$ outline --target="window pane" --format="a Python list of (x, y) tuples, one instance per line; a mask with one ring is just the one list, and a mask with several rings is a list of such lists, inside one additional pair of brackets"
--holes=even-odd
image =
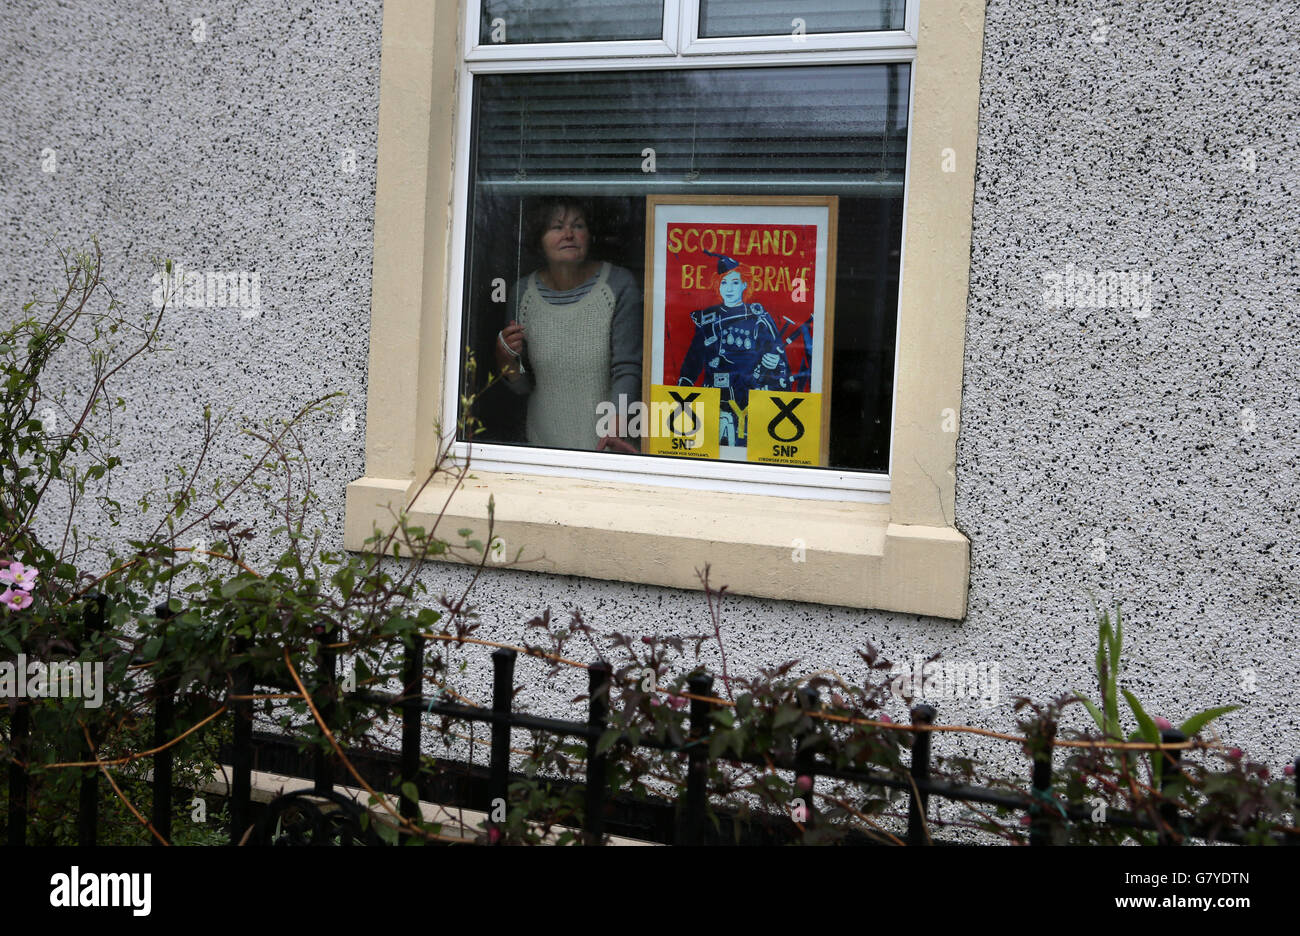
[[(503, 360), (497, 352), (498, 332), (517, 318), (520, 295), (529, 288), (530, 275), (550, 268), (545, 245), (536, 237), (529, 218), (544, 198), (557, 195), (580, 197), (590, 237), (586, 257), (610, 264), (621, 284), (632, 282), (638, 302), (645, 289), (646, 195), (655, 194), (837, 195), (839, 212), (831, 374), (829, 468), (887, 471), (910, 71), (907, 64), (812, 66), (476, 76), (463, 332), (480, 371), (461, 391), (474, 394)], [(541, 445), (540, 417), (528, 395), (499, 383), (486, 393), (475, 411), (484, 426), (479, 441)], [(599, 330), (596, 340), (603, 393), (612, 393), (616, 385), (641, 387), (607, 359), (604, 350), (614, 339)], [(564, 417), (588, 434), (595, 415), (585, 401)], [(590, 451), (592, 439), (574, 437), (572, 447)], [(533, 368), (538, 385), (548, 376), (545, 362)], [(574, 346), (589, 345), (586, 334), (573, 334)], [(591, 365), (574, 360), (569, 375)]]
[(699, 33), (702, 38), (895, 30), (904, 29), (905, 0), (701, 0)]
[(506, 44), (657, 39), (662, 37), (662, 0), (482, 0), (480, 44)]

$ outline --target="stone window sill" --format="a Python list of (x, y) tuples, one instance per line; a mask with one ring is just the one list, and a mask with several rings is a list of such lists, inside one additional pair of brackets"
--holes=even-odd
[[(701, 588), (697, 572), (710, 565), (710, 583), (739, 594), (858, 608), (871, 608), (959, 619), (965, 615), (969, 566), (969, 541), (955, 528), (891, 523), (889, 504), (822, 501), (714, 492), (705, 497), (684, 495), (684, 490), (522, 474), (473, 472), (454, 493), (449, 480), (429, 484), (411, 508), (408, 522), (429, 528), (447, 503), (439, 528), (441, 537), (455, 542), (455, 531), (468, 527), (479, 541), (487, 542), (489, 494), (495, 505), (493, 535), (502, 545), (488, 553), (526, 570), (689, 589)], [(388, 530), (410, 494), (412, 482), (364, 477), (348, 486), (345, 546), (360, 552), (377, 527)]]

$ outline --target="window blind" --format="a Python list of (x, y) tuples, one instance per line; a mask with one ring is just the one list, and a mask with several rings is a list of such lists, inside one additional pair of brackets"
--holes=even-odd
[(894, 195), (902, 186), (906, 161), (909, 65), (892, 63), (866, 65), (487, 75), (476, 78), (476, 141), (473, 178), (481, 186), (518, 190), (521, 195), (559, 189), (596, 194), (641, 191), (791, 192), (865, 194), (873, 190)]

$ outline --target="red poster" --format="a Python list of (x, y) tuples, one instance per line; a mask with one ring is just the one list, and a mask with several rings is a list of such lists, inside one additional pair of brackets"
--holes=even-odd
[(749, 388), (809, 392), (811, 383), (818, 225), (812, 224), (767, 223), (730, 223), (708, 224), (671, 222), (666, 229), (665, 314), (662, 384), (728, 387), (742, 407)]
[[(647, 308), (645, 336), (644, 392), (648, 400), (653, 387), (717, 389), (716, 420), (720, 459), (759, 461), (748, 449), (750, 401), (825, 394), (829, 387), (837, 201), (834, 196), (647, 195)], [(823, 424), (820, 438), (823, 450), (828, 434)], [(829, 409), (818, 404), (822, 424)], [(824, 450), (814, 457), (824, 463)]]

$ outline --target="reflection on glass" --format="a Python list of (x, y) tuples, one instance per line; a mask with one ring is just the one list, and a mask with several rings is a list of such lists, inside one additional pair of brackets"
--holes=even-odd
[(497, 369), (512, 394), (527, 398), (524, 438), (529, 445), (590, 451), (609, 450), (637, 454), (635, 440), (626, 437), (626, 427), (597, 418), (605, 401), (636, 400), (641, 390), (642, 298), (638, 283), (627, 269), (596, 259), (592, 252), (592, 210), (584, 201), (570, 197), (539, 198), (527, 211), (524, 244), (543, 258), (542, 266), (516, 281), (507, 298), (507, 323), (497, 336), (494, 352)]
[(482, 0), (479, 41), (482, 45), (656, 39), (662, 36), (662, 0)]
[(796, 37), (808, 34), (900, 30), (904, 28), (905, 0), (701, 0), (699, 35), (703, 38), (785, 35)]
[(511, 74), (476, 76), (462, 340), (478, 362), (478, 373), (461, 393), (477, 393), (492, 373), (516, 367), (515, 381), (501, 380), (481, 397), (475, 414), (484, 426), (479, 441), (583, 450), (618, 449), (620, 426), (604, 441), (592, 401), (640, 400), (642, 298), (645, 290), (645, 196), (674, 193), (839, 196), (829, 466), (842, 469), (887, 471), (910, 70), (906, 63), (666, 71)]

